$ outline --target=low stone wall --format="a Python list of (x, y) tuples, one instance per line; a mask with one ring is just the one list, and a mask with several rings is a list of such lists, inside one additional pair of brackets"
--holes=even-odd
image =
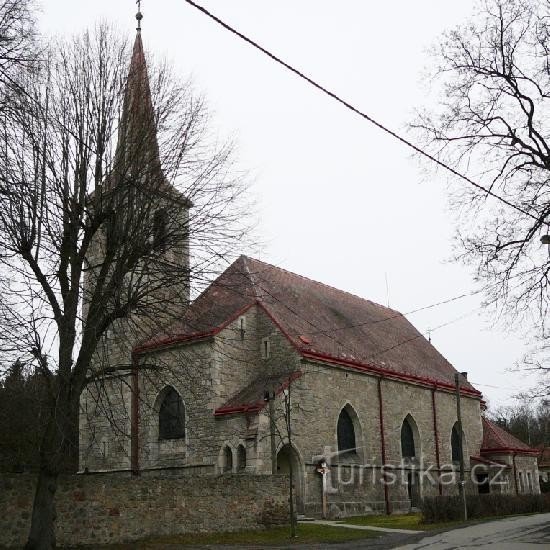
[[(145, 477), (133, 478), (110, 474), (66, 476), (60, 479), (56, 500), (58, 545), (63, 546), (81, 544), (90, 545), (119, 542), (127, 542), (153, 536), (205, 532), (217, 532), (256, 529), (287, 522), (288, 480), (287, 476), (256, 476), (246, 475)], [(29, 529), (35, 478), (29, 475), (0, 475), (0, 546), (19, 547), (24, 543)]]

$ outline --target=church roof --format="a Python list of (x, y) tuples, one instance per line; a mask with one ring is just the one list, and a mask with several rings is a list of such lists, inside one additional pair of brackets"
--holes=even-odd
[[(135, 351), (140, 352), (215, 335), (255, 303), (261, 307), (303, 357), (407, 381), (448, 389), (454, 388), (455, 369), (417, 329), (399, 312), (351, 294), (257, 260), (241, 256), (189, 306), (183, 317), (168, 334), (150, 341)], [(463, 393), (481, 396), (466, 380), (462, 379)]]
[(256, 412), (261, 410), (268, 404), (265, 398), (267, 392), (272, 392), (276, 395), (281, 394), (293, 382), (303, 374), (299, 370), (289, 374), (287, 373), (270, 376), (260, 376), (227, 401), (224, 405), (215, 411), (216, 416), (245, 412)]
[(510, 453), (527, 454), (539, 454), (537, 450), (532, 448), (487, 418), (482, 417), (483, 437), (481, 448), (481, 454), (497, 454), (501, 453), (506, 454)]

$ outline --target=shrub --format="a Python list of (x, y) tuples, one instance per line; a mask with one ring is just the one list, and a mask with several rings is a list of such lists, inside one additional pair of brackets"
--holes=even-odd
[[(516, 495), (491, 494), (487, 495), (467, 495), (468, 518), (472, 519), (503, 516), (516, 514), (550, 512), (550, 494), (534, 495)], [(422, 519), (423, 523), (431, 523), (453, 521), (463, 519), (463, 505), (460, 496), (445, 496), (425, 497), (421, 502)]]

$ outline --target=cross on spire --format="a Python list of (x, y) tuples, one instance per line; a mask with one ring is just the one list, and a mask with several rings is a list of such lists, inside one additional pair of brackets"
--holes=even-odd
[(136, 30), (139, 32), (141, 31), (141, 22), (143, 18), (143, 15), (141, 11), (141, 0), (137, 0), (136, 3), (138, 7), (138, 11), (136, 15), (136, 20), (138, 21), (138, 25)]

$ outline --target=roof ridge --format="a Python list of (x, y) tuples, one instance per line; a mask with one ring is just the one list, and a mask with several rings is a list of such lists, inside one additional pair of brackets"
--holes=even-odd
[(272, 268), (279, 270), (303, 280), (329, 289), (347, 295), (365, 302), (367, 302), (384, 309), (398, 314), (404, 317), (406, 316), (399, 311), (383, 305), (358, 295), (351, 292), (340, 289), (336, 287), (294, 272), (289, 270), (261, 260), (243, 255), (240, 257), (242, 257), (253, 262), (257, 262)]
[(252, 286), (253, 293), (256, 300), (259, 300), (259, 296), (256, 282), (254, 279), (247, 261), (251, 260), (245, 255), (240, 254), (239, 259), (235, 261), (242, 259), (246, 272)]

